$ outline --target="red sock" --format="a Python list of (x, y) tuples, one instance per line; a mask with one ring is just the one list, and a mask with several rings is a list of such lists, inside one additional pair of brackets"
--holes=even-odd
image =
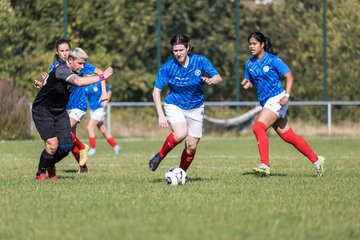
[(179, 167), (183, 169), (184, 171), (188, 171), (187, 170), (192, 162), (194, 158), (195, 154), (196, 153), (192, 154), (188, 154), (185, 148), (182, 153), (180, 165)]
[(74, 133), (72, 133), (72, 140), (74, 145), (77, 146), (79, 150), (81, 150), (85, 148), (84, 144), (80, 141)]
[(107, 137), (107, 141), (113, 148), (117, 145), (113, 137), (109, 137), (108, 139)]
[(315, 163), (317, 160), (317, 156), (313, 151), (309, 145), (302, 137), (298, 135), (290, 128), (289, 130), (284, 133), (280, 136), (286, 142), (291, 144), (304, 155), (312, 162)]
[(268, 137), (266, 133), (267, 128), (265, 124), (261, 122), (257, 121), (256, 121), (253, 126), (253, 131), (257, 140), (258, 144), (258, 148), (260, 156), (261, 163), (266, 164), (268, 167), (269, 165), (269, 150)]
[(71, 151), (77, 162), (79, 163), (80, 153), (79, 152), (79, 148), (78, 147), (74, 145)]
[(179, 145), (179, 142), (175, 137), (172, 131), (168, 136), (159, 152), (160, 157), (164, 158), (178, 143)]
[(96, 138), (94, 137), (89, 137), (89, 142), (90, 148), (91, 148), (95, 149), (96, 145)]

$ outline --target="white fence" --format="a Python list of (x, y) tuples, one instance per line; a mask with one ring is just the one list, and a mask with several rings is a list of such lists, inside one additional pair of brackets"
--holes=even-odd
[[(307, 106), (318, 106), (320, 105), (327, 106), (327, 131), (329, 135), (331, 134), (332, 124), (332, 106), (339, 106), (351, 105), (353, 106), (360, 105), (360, 101), (290, 101), (288, 105)], [(111, 107), (147, 107), (154, 106), (153, 102), (109, 102), (107, 110), (107, 128), (111, 134)], [(205, 106), (221, 106), (225, 107), (236, 106), (257, 106), (260, 104), (256, 101), (234, 102), (229, 101), (223, 102), (205, 102)]]

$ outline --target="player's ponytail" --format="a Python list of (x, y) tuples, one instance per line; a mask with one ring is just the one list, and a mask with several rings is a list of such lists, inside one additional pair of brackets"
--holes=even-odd
[(277, 55), (277, 54), (274, 50), (272, 46), (272, 44), (269, 38), (265, 36), (265, 40), (264, 49), (265, 51), (272, 54)]
[(258, 42), (263, 43), (264, 43), (264, 50), (269, 53), (276, 55), (278, 54), (275, 52), (271, 42), (270, 39), (260, 32), (253, 32), (249, 35), (248, 40), (249, 42), (251, 38), (255, 38)]

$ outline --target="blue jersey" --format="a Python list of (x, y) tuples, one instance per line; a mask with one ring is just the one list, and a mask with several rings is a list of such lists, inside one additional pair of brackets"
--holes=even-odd
[[(86, 112), (87, 110), (87, 106), (86, 95), (84, 91), (84, 87), (74, 86), (74, 88), (70, 96), (70, 98), (66, 108), (67, 110), (74, 109), (79, 109)], [(82, 77), (84, 74), (89, 75), (93, 75), (95, 68), (94, 66), (86, 62), (85, 61), (84, 68), (80, 71), (81, 72), (77, 75)], [(50, 70), (51, 71), (55, 66), (59, 65), (60, 61), (56, 61), (51, 65)]]
[[(85, 94), (86, 94), (90, 109), (93, 110), (95, 110), (99, 108), (102, 108), (101, 103), (102, 90), (100, 81), (87, 86), (85, 86), (84, 89)], [(106, 86), (106, 90), (107, 92), (111, 89), (110, 88), (109, 86)]]
[(204, 83), (201, 79), (205, 72), (209, 77), (212, 77), (219, 74), (218, 73), (209, 60), (203, 56), (195, 54), (189, 54), (189, 62), (186, 68), (179, 63), (175, 57), (172, 58), (165, 63), (160, 69), (155, 82), (155, 88), (162, 89), (167, 83), (170, 91), (166, 97), (165, 103), (169, 104), (173, 104), (183, 109), (193, 109), (202, 106), (204, 102)]
[(244, 78), (251, 81), (255, 85), (259, 101), (262, 107), (268, 99), (281, 93), (285, 90), (282, 86), (279, 74), (283, 76), (290, 71), (289, 67), (277, 56), (269, 53), (266, 51), (264, 55), (258, 62), (255, 56), (251, 58), (246, 62), (245, 67)]

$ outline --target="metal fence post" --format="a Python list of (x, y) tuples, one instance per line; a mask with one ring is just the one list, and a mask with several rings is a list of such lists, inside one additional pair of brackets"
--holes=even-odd
[(235, 0), (235, 31), (236, 35), (235, 48), (235, 76), (236, 96), (236, 101), (240, 101), (240, 74), (239, 70), (240, 66), (240, 22), (240, 0)]
[(327, 119), (328, 131), (328, 135), (332, 134), (331, 133), (332, 125), (332, 106), (331, 102), (328, 102), (327, 107), (328, 108), (327, 111)]
[(64, 30), (64, 38), (67, 39), (68, 39), (68, 34), (67, 30), (68, 24), (68, 1), (66, 0), (63, 1), (64, 18), (63, 28)]
[(107, 128), (110, 135), (111, 135), (111, 104), (108, 104), (107, 107), (107, 111), (106, 109), (107, 113)]
[(34, 136), (33, 124), (32, 115), (32, 104), (30, 101), (29, 106), (29, 114), (30, 112), (29, 117), (30, 117), (29, 120), (29, 128), (30, 132), (29, 132), (32, 137)]
[(156, 5), (156, 58), (157, 70), (159, 70), (161, 66), (161, 0), (157, 0)]

